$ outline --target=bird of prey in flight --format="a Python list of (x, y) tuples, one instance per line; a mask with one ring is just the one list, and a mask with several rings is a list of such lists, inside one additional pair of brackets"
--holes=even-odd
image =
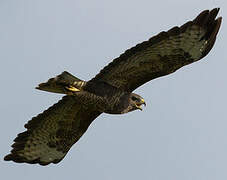
[(117, 114), (127, 113), (138, 109), (142, 111), (142, 105), (146, 105), (144, 99), (139, 95), (133, 93), (134, 90), (145, 83), (156, 78), (172, 73), (184, 66), (200, 60), (208, 54), (213, 46), (222, 21), (222, 17), (216, 18), (220, 8), (216, 8), (210, 11), (206, 10), (200, 13), (194, 20), (190, 21), (179, 27), (174, 27), (166, 32), (162, 32), (128, 50), (110, 63), (105, 67), (94, 77), (90, 81), (85, 81), (78, 78), (65, 71), (61, 74), (55, 77), (50, 79), (45, 83), (40, 83), (37, 89), (50, 92), (66, 94), (61, 100), (45, 111), (32, 119), (25, 125), (26, 131), (18, 134), (13, 143), (11, 152), (3, 159), (7, 161), (13, 161), (19, 163), (23, 162), (32, 164), (37, 163), (41, 165), (47, 165), (51, 163), (57, 163), (61, 161), (70, 149), (80, 138), (85, 132), (93, 121), (102, 113)]

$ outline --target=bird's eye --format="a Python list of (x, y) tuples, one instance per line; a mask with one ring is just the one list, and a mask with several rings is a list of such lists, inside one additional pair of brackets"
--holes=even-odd
[(131, 99), (134, 101), (136, 101), (138, 99), (135, 97), (133, 95)]

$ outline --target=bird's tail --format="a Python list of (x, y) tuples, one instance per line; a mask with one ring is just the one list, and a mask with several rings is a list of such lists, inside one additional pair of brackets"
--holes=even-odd
[(65, 71), (64, 72), (57, 76), (48, 80), (47, 82), (39, 84), (36, 88), (37, 89), (50, 92), (59, 93), (64, 94), (73, 95), (73, 93), (77, 92), (82, 90), (86, 83), (85, 81), (81, 80), (78, 78)]

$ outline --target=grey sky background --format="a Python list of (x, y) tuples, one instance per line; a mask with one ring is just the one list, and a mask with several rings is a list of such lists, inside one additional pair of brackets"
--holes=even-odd
[[(40, 179), (97, 179), (114, 180), (119, 179), (142, 180), (215, 180), (227, 179), (227, 115), (226, 111), (227, 91), (226, 79), (227, 75), (226, 45), (227, 41), (226, 33), (227, 9), (227, 0), (192, 0), (188, 1), (180, 0), (142, 0), (138, 1), (126, 0), (103, 1), (93, 0), (38, 0), (0, 0), (0, 55), (1, 69), (0, 73), (1, 83), (0, 105), (1, 115), (0, 138), (1, 143), (0, 154), (0, 179)], [(135, 91), (146, 99), (147, 106), (143, 112), (137, 111), (123, 115), (111, 115), (103, 114), (96, 119), (81, 139), (69, 152), (63, 161), (56, 165), (51, 165), (44, 167), (37, 165), (19, 164), (3, 161), (3, 157), (11, 150), (11, 145), (17, 134), (25, 130), (24, 125), (30, 119), (46, 109), (60, 99), (61, 95), (43, 92), (33, 89), (40, 83), (66, 70), (84, 80), (88, 80), (100, 71), (104, 66), (129, 48), (147, 39), (163, 30), (167, 30), (176, 25), (180, 25), (196, 17), (202, 10), (215, 8), (213, 7), (221, 7), (219, 15), (223, 17), (223, 23), (215, 45), (211, 52), (201, 61), (185, 67), (170, 75), (157, 79), (142, 86)]]

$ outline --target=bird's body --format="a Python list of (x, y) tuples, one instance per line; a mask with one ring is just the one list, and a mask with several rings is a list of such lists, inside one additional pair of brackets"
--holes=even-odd
[(41, 83), (36, 89), (50, 92), (66, 94), (60, 101), (25, 124), (26, 131), (19, 134), (14, 141), (13, 148), (10, 154), (3, 159), (10, 160), (17, 162), (36, 163), (43, 165), (51, 163), (57, 163), (62, 160), (73, 144), (76, 143), (85, 132), (91, 123), (102, 113), (117, 114), (127, 113), (138, 109), (142, 109), (141, 105), (145, 104), (144, 98), (132, 92), (137, 88), (143, 84), (151, 80), (174, 72), (178, 69), (188, 64), (198, 61), (208, 54), (215, 42), (221, 23), (221, 17), (216, 19), (219, 9), (216, 8), (210, 11), (208, 10), (202, 12), (192, 21), (186, 23), (180, 27), (175, 27), (166, 32), (162, 32), (148, 40), (128, 50), (119, 57), (114, 60), (89, 81), (84, 81), (74, 76), (67, 72), (64, 72), (54, 78), (49, 79), (46, 83)]
[[(111, 114), (121, 114), (124, 109), (128, 106), (128, 102), (127, 104), (123, 103), (123, 101), (125, 98), (129, 98), (129, 93), (127, 92), (125, 92), (115, 87), (104, 82), (98, 82), (100, 81), (92, 82), (93, 81), (86, 83), (86, 85), (83, 90), (87, 92), (85, 93), (89, 93), (90, 99), (91, 102), (94, 96), (97, 100), (95, 104), (100, 107), (101, 112), (103, 112)], [(120, 107), (123, 105), (125, 107)], [(111, 102), (113, 103), (108, 103)]]
[[(51, 78), (47, 83), (43, 83), (38, 86), (37, 89), (42, 90), (53, 92), (58, 86), (60, 90), (59, 89), (58, 93), (66, 94), (71, 96), (80, 104), (85, 108), (89, 108), (97, 110), (100, 112), (111, 114), (121, 114), (129, 112), (134, 109), (130, 106), (130, 101), (132, 96), (136, 98), (138, 106), (145, 104), (143, 98), (136, 94), (128, 92), (116, 87), (111, 85), (106, 82), (95, 80), (87, 81), (89, 82), (82, 81), (76, 82), (77, 78), (67, 72), (63, 72), (63, 73), (54, 78)], [(70, 82), (68, 78), (69, 76), (74, 79), (73, 83), (68, 83)]]

